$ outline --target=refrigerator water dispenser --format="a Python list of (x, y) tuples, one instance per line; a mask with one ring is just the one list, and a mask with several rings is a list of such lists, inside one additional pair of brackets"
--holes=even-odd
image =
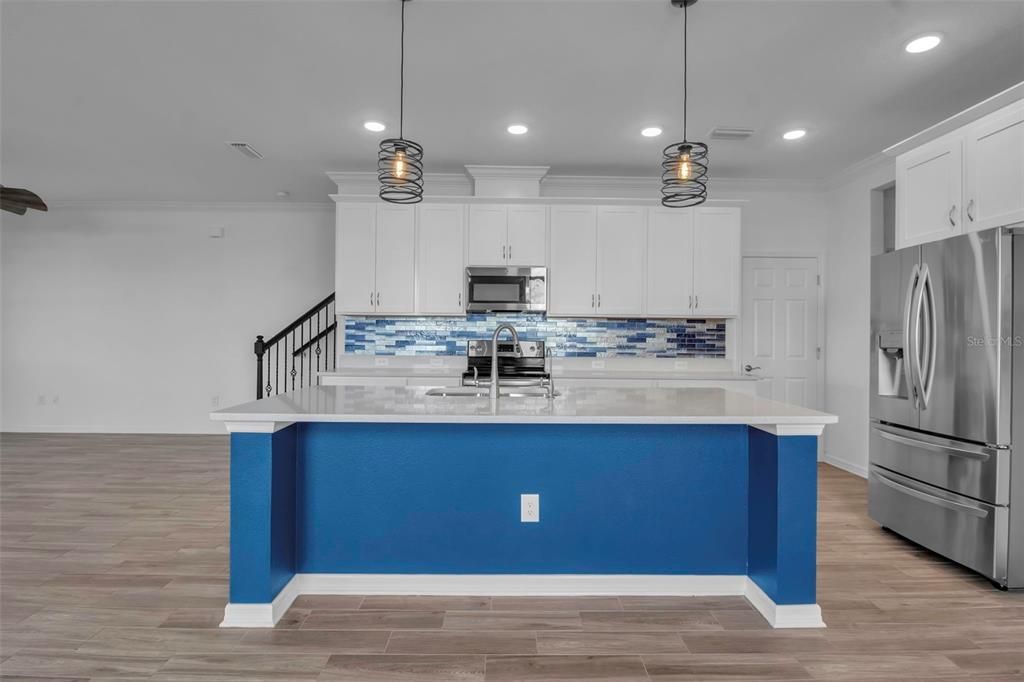
[(908, 388), (905, 381), (904, 361), (903, 330), (884, 331), (879, 334), (877, 339), (878, 343), (877, 351), (878, 359), (878, 395), (887, 397), (908, 398)]

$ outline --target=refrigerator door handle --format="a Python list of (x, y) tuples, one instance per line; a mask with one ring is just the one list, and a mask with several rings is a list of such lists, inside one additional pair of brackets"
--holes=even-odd
[(955, 511), (967, 513), (979, 517), (984, 518), (989, 515), (989, 510), (982, 508), (946, 499), (932, 494), (928, 492), (897, 481), (881, 473), (876, 468), (873, 472), (880, 482), (894, 489), (923, 501), (950, 509)]
[(929, 325), (929, 349), (926, 378), (922, 373), (920, 380), (923, 394), (923, 408), (927, 409), (932, 391), (937, 361), (937, 342), (938, 330), (934, 287), (928, 266), (926, 263), (923, 267), (922, 298), (927, 300), (928, 308), (927, 312)]
[[(926, 281), (927, 265), (923, 265), (919, 270), (918, 284), (913, 297), (910, 328), (912, 335), (912, 370), (916, 383), (915, 389), (919, 407), (924, 410), (927, 405), (927, 397), (924, 382), (924, 368), (921, 355), (922, 345), (922, 315), (924, 308), (924, 297), (926, 289)], [(931, 337), (931, 328), (929, 324), (924, 331)]]
[(986, 452), (969, 450), (962, 448), (919, 440), (892, 432), (880, 426), (875, 426), (875, 431), (883, 438), (897, 443), (911, 446), (915, 448), (929, 450), (946, 454), (957, 457), (982, 461), (988, 461), (992, 456)]
[(912, 327), (911, 323), (913, 308), (912, 303), (918, 282), (920, 270), (918, 265), (914, 263), (908, 283), (905, 300), (903, 346), (904, 344), (904, 359), (903, 359), (905, 379), (908, 390), (911, 394), (915, 408), (919, 408), (919, 401), (917, 385), (913, 370), (914, 343), (912, 345)]

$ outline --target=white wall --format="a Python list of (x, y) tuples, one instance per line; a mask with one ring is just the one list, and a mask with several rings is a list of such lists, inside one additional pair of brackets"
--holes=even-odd
[[(252, 344), (256, 334), (271, 335), (333, 290), (334, 232), (333, 205), (254, 204), (241, 206), (55, 207), (48, 213), (29, 212), (25, 217), (4, 215), (2, 225), (2, 425), (8, 431), (223, 433), (207, 416), (215, 401), (224, 407), (254, 399), (254, 359)], [(223, 239), (209, 236), (223, 228)]]
[(827, 281), (826, 339), (826, 410), (839, 415), (839, 423), (826, 429), (826, 461), (866, 476), (868, 461), (869, 362), (870, 338), (870, 260), (877, 237), (873, 236), (871, 214), (871, 191), (894, 180), (894, 160), (885, 158), (839, 181), (828, 193), (830, 215), (827, 244), (827, 258), (830, 268)]

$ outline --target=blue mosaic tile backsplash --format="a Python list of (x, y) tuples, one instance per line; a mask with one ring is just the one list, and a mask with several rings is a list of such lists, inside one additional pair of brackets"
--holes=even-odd
[(683, 357), (724, 358), (726, 354), (726, 325), (724, 320), (645, 320), (549, 319), (542, 315), (518, 314), (471, 314), (464, 317), (383, 318), (361, 317), (346, 317), (344, 353), (369, 355), (464, 355), (467, 339), (489, 338), (499, 322), (512, 322), (523, 340), (545, 340), (556, 357)]

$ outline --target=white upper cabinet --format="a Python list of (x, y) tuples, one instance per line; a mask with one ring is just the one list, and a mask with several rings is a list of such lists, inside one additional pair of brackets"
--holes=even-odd
[(414, 310), (415, 296), (415, 208), (408, 206), (388, 206), (379, 207), (376, 241), (376, 257), (375, 274), (376, 288), (375, 311), (381, 313), (408, 314)]
[(896, 248), (902, 248), (945, 238), (963, 232), (962, 221), (963, 133), (957, 132), (933, 141), (898, 157), (896, 163), (896, 188), (897, 204), (896, 227)]
[(508, 237), (507, 242), (507, 264), (511, 266), (544, 266), (548, 263), (547, 254), (547, 207), (535, 205), (507, 206)]
[(339, 314), (366, 314), (374, 312), (376, 292), (375, 278), (376, 230), (377, 206), (369, 203), (359, 204), (338, 204), (336, 208), (335, 275), (336, 308)]
[(693, 210), (693, 305), (691, 316), (708, 317), (732, 317), (739, 315), (741, 270), (741, 212), (739, 208), (725, 207), (698, 207)]
[(966, 128), (966, 163), (965, 186), (965, 227), (968, 232), (1024, 221), (1024, 100), (982, 119)]
[(469, 211), (468, 266), (544, 266), (547, 261), (547, 210), (545, 206), (531, 205), (471, 205)]
[(551, 206), (550, 211), (550, 266), (548, 274), (548, 314), (555, 316), (584, 316), (596, 314), (597, 215), (595, 208), (590, 206)]
[(411, 207), (382, 206), (369, 203), (339, 204), (336, 210), (336, 307), (338, 314), (353, 314), (357, 315), (387, 313), (408, 314), (414, 311), (415, 233), (415, 210)]
[(646, 287), (647, 291), (646, 315), (653, 317), (684, 317), (692, 314), (693, 296), (693, 211), (668, 208), (659, 208), (648, 211)]
[(416, 254), (416, 310), (417, 314), (450, 315), (460, 315), (464, 313), (464, 242), (465, 206), (460, 204), (428, 204), (420, 206)]
[(597, 256), (596, 315), (601, 316), (633, 316), (641, 314), (643, 309), (644, 266), (647, 222), (646, 209), (634, 207), (598, 207), (597, 212)]
[(902, 248), (965, 233), (1012, 224), (1024, 221), (1024, 101), (1018, 101), (937, 139), (898, 156), (896, 162), (896, 248)]
[(502, 266), (506, 264), (507, 256), (507, 210), (503, 205), (470, 205), (469, 210), (468, 253), (468, 266)]

